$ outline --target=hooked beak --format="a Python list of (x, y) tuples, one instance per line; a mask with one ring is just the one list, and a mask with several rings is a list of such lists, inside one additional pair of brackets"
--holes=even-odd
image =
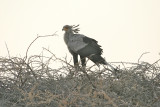
[(68, 29), (67, 28), (63, 28), (62, 31), (67, 31)]

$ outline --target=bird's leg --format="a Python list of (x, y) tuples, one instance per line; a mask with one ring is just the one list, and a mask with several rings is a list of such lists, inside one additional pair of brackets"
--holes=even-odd
[(82, 56), (80, 56), (82, 65), (83, 68), (87, 67), (86, 66), (86, 58)]
[(78, 58), (78, 54), (74, 53), (73, 55), (74, 65), (75, 69), (78, 70), (79, 70)]

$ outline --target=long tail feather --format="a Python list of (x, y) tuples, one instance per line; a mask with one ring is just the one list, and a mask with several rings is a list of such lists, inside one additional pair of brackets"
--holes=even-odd
[(112, 65), (105, 61), (105, 65), (108, 65), (114, 72), (116, 70)]

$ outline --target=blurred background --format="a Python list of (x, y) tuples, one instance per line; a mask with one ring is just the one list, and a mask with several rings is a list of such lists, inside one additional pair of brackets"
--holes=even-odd
[(0, 0), (0, 56), (7, 57), (8, 55), (7, 49), (5, 44), (6, 42), (10, 55), (11, 56), (24, 57), (27, 49), (29, 45), (37, 36), (37, 35), (41, 36), (50, 35), (56, 32), (57, 36), (42, 38), (40, 38), (33, 43), (28, 52), (29, 55), (37, 55), (41, 54), (43, 46), (53, 52), (56, 56), (61, 58), (66, 56), (71, 57), (66, 46), (64, 42), (63, 37), (62, 27), (67, 24), (69, 25), (80, 24), (80, 33), (95, 39), (97, 40), (104, 50), (103, 57), (105, 57), (107, 61), (112, 62), (128, 61), (129, 62), (137, 62), (139, 57), (145, 52), (151, 52), (143, 56), (141, 60), (146, 61), (152, 63), (160, 58), (160, 1), (158, 0)]

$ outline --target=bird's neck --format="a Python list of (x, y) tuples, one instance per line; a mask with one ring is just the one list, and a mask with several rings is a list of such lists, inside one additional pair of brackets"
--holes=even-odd
[(68, 41), (71, 35), (72, 36), (74, 33), (72, 31), (68, 31), (66, 32), (65, 32), (64, 36), (64, 40), (67, 45), (68, 43)]
[(73, 34), (73, 31), (69, 29), (69, 30), (65, 32), (66, 34), (71, 35)]

